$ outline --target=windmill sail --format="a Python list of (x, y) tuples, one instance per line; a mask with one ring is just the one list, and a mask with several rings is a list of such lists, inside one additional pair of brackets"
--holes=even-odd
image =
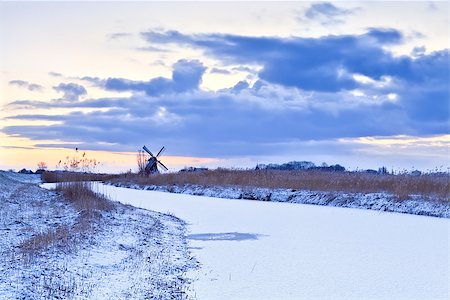
[(147, 160), (147, 164), (145, 167), (145, 171), (148, 175), (149, 174), (159, 173), (158, 166), (158, 165), (165, 170), (168, 171), (168, 168), (160, 161), (159, 161), (158, 157), (164, 152), (165, 148), (164, 146), (160, 149), (156, 156), (154, 156), (152, 152), (144, 145), (143, 148), (150, 156), (151, 157)]

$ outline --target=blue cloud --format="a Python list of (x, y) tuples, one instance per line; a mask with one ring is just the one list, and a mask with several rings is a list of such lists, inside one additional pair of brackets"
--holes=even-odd
[(63, 97), (58, 100), (62, 100), (73, 101), (78, 101), (81, 97), (87, 95), (87, 93), (86, 89), (82, 86), (75, 83), (61, 83), (57, 86), (53, 87), (57, 92), (63, 93)]
[(9, 81), (9, 82), (10, 85), (14, 85), (19, 87), (27, 89), (30, 91), (42, 91), (43, 89), (43, 87), (41, 85), (28, 82), (29, 81), (19, 80), (11, 80), (13, 81)]
[(369, 29), (367, 33), (356, 35), (331, 36), (316, 38), (297, 38), (249, 37), (219, 34), (185, 35), (175, 32), (152, 32), (142, 35), (153, 43), (173, 43), (202, 49), (205, 54), (219, 60), (226, 70), (237, 66), (257, 65), (257, 81), (252, 84), (242, 81), (218, 92), (204, 91), (198, 88), (206, 67), (199, 61), (180, 60), (173, 67), (172, 78), (157, 77), (147, 81), (134, 81), (122, 78), (105, 79), (89, 77), (83, 79), (109, 90), (138, 92), (129, 97), (90, 99), (76, 102), (64, 101), (43, 102), (31, 101), (18, 101), (10, 105), (40, 108), (70, 107), (75, 109), (96, 108), (100, 110), (87, 113), (77, 112), (66, 115), (53, 116), (30, 114), (17, 115), (9, 118), (25, 120), (51, 120), (59, 123), (47, 126), (7, 126), (2, 129), (5, 134), (25, 137), (38, 141), (55, 139), (78, 143), (90, 149), (105, 149), (124, 150), (133, 150), (142, 143), (162, 144), (171, 149), (171, 154), (209, 156), (225, 156), (271, 154), (277, 146), (308, 140), (328, 140), (366, 136), (447, 134), (449, 118), (449, 90), (448, 49), (415, 57), (397, 56), (383, 49), (387, 45), (402, 42), (403, 34), (391, 29)]
[(310, 6), (304, 13), (304, 18), (311, 20), (318, 21), (323, 25), (333, 25), (344, 22), (341, 17), (353, 14), (354, 10), (345, 9), (339, 8), (332, 4), (327, 2), (323, 2), (321, 3), (315, 3)]
[[(267, 82), (314, 92), (333, 92), (371, 89), (372, 92), (397, 94), (398, 105), (413, 117), (429, 120), (435, 118), (440, 121), (448, 119), (449, 111), (449, 50), (447, 49), (419, 56), (415, 58), (407, 56), (397, 56), (386, 50), (385, 46), (403, 43), (403, 34), (395, 29), (379, 28), (369, 28), (366, 33), (359, 35), (326, 36), (317, 38), (300, 38), (250, 37), (222, 34), (210, 34), (184, 35), (178, 32), (149, 32), (141, 34), (147, 41), (161, 43), (178, 43), (183, 45), (202, 49), (206, 54), (220, 60), (225, 64), (256, 64), (262, 67), (258, 74), (259, 78)], [(393, 83), (383, 88), (371, 88), (354, 76), (362, 75), (375, 82), (389, 78)]]
[(243, 91), (247, 90), (250, 86), (248, 82), (246, 81), (239, 81), (239, 82), (234, 85), (234, 86), (230, 88), (222, 89), (221, 92), (229, 92), (233, 94), (238, 94)]
[(259, 77), (270, 82), (296, 87), (307, 90), (337, 91), (343, 89), (355, 89), (358, 84), (350, 75), (355, 73), (378, 79), (385, 75), (394, 76), (410, 73), (411, 58), (394, 56), (382, 48), (383, 46), (394, 43), (400, 43), (402, 35), (399, 31), (392, 30), (371, 28), (367, 33), (360, 35), (329, 36), (318, 38), (284, 38), (262, 37), (250, 37), (220, 34), (186, 35), (174, 31), (162, 32), (149, 32), (141, 34), (148, 41), (154, 43), (177, 43), (203, 49), (207, 54), (230, 64), (247, 64), (251, 63), (262, 65), (263, 69), (259, 73)]
[[(55, 102), (51, 103), (52, 107), (109, 108), (109, 111), (96, 111), (88, 113), (77, 112), (66, 115), (49, 116), (45, 115), (17, 115), (12, 119), (59, 121), (59, 124), (44, 126), (10, 126), (3, 129), (6, 134), (27, 137), (38, 141), (59, 139), (64, 136), (64, 141), (77, 142), (86, 149), (123, 150), (135, 150), (136, 146), (143, 143), (163, 144), (170, 148), (172, 154), (185, 155), (214, 156), (255, 155), (270, 154), (276, 145), (305, 140), (327, 140), (346, 137), (376, 136), (385, 136), (403, 134), (440, 134), (448, 132), (447, 122), (431, 122), (409, 118), (402, 107), (388, 102), (381, 103), (366, 103), (346, 92), (332, 93), (318, 93), (312, 96), (307, 93), (298, 93), (295, 88), (284, 88), (260, 80), (251, 86), (246, 83), (237, 83), (238, 88), (219, 92), (209, 92), (197, 91), (193, 93), (164, 95), (160, 97), (150, 97), (143, 95), (136, 95), (132, 97), (92, 99), (74, 103)], [(35, 108), (40, 106), (34, 102)]]
[(403, 35), (398, 31), (394, 29), (390, 28), (369, 28), (367, 35), (375, 39), (381, 44), (398, 44), (402, 42), (403, 40)]
[(115, 91), (131, 91), (144, 92), (150, 96), (157, 96), (168, 93), (179, 93), (186, 92), (198, 89), (202, 79), (202, 77), (206, 69), (202, 64), (202, 63), (196, 60), (180, 60), (173, 65), (172, 79), (161, 77), (154, 78), (148, 81), (133, 81), (121, 78), (109, 78), (103, 81), (96, 80), (98, 84), (102, 85), (105, 89)]
[(215, 74), (223, 74), (227, 75), (232, 73), (231, 72), (225, 69), (216, 68), (212, 68), (209, 72)]

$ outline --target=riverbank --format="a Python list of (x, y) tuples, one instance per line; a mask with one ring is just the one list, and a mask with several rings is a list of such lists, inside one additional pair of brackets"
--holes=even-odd
[(139, 184), (116, 181), (115, 182), (107, 181), (105, 182), (114, 186), (136, 189), (158, 191), (182, 194), (197, 195), (221, 198), (234, 199), (242, 199), (262, 201), (280, 202), (306, 204), (354, 208), (365, 209), (430, 216), (444, 218), (450, 218), (450, 202), (437, 199), (433, 200), (429, 198), (425, 200), (418, 195), (411, 195), (409, 199), (401, 200), (396, 196), (386, 193), (360, 193), (313, 191), (309, 190), (281, 189), (259, 188), (255, 187), (223, 186), (205, 186), (188, 184), (180, 185), (151, 185)]
[(62, 193), (47, 190), (39, 187), (40, 180), (38, 176), (4, 172), (0, 172), (0, 258), (0, 298), (5, 299), (72, 298), (76, 297), (95, 299), (116, 298), (151, 299), (188, 299), (186, 292), (190, 287), (186, 272), (197, 265), (196, 261), (190, 256), (186, 239), (186, 226), (185, 222), (173, 216), (141, 209), (107, 200), (108, 205), (103, 205), (90, 209), (78, 206), (64, 197)]

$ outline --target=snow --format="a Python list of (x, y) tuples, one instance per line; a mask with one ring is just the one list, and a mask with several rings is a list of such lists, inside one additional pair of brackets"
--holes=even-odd
[[(36, 184), (41, 181), (35, 176), (0, 171), (0, 299), (186, 299), (185, 290), (190, 288), (185, 276), (187, 269), (196, 267), (197, 263), (189, 254), (187, 247), (185, 222), (174, 217), (113, 202), (113, 209), (109, 211), (96, 211), (98, 218), (89, 218), (87, 211), (78, 211), (58, 193), (41, 188)], [(48, 243), (33, 250), (22, 245), (33, 245), (33, 238), (43, 236)], [(68, 238), (56, 234), (57, 230), (67, 234)], [(86, 225), (86, 232), (80, 229), (82, 224)], [(55, 185), (45, 184), (48, 188)]]
[(201, 264), (201, 269), (190, 271), (189, 275), (194, 281), (190, 295), (199, 299), (449, 299), (450, 219), (438, 218), (367, 210), (298, 204), (227, 199), (121, 188), (99, 184), (98, 189), (115, 200), (138, 207), (174, 215), (188, 222), (189, 243), (192, 253)]
[(372, 193), (355, 193), (333, 192), (303, 190), (259, 188), (255, 187), (241, 187), (229, 186), (225, 187), (213, 186), (212, 187), (188, 184), (184, 185), (147, 185), (141, 186), (136, 184), (118, 183), (111, 183), (115, 186), (139, 189), (198, 195), (210, 196), (214, 197), (230, 199), (241, 199), (308, 204), (366, 209), (414, 214), (439, 217), (450, 218), (450, 201), (445, 201), (435, 198), (425, 199), (418, 195), (413, 195), (408, 199), (400, 200), (393, 195), (384, 192)]

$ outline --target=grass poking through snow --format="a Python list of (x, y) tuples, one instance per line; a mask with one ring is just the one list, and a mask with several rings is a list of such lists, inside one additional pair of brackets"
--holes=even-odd
[(110, 211), (114, 208), (114, 204), (103, 196), (93, 192), (90, 187), (91, 183), (87, 182), (63, 182), (56, 185), (56, 190), (62, 193), (64, 199), (70, 203), (78, 212), (78, 217), (72, 226), (66, 225), (61, 225), (55, 228), (36, 234), (30, 238), (23, 241), (20, 247), (23, 251), (29, 254), (47, 249), (48, 247), (55, 246), (63, 247), (67, 250), (72, 250), (81, 239), (95, 228), (101, 219), (103, 211)]

